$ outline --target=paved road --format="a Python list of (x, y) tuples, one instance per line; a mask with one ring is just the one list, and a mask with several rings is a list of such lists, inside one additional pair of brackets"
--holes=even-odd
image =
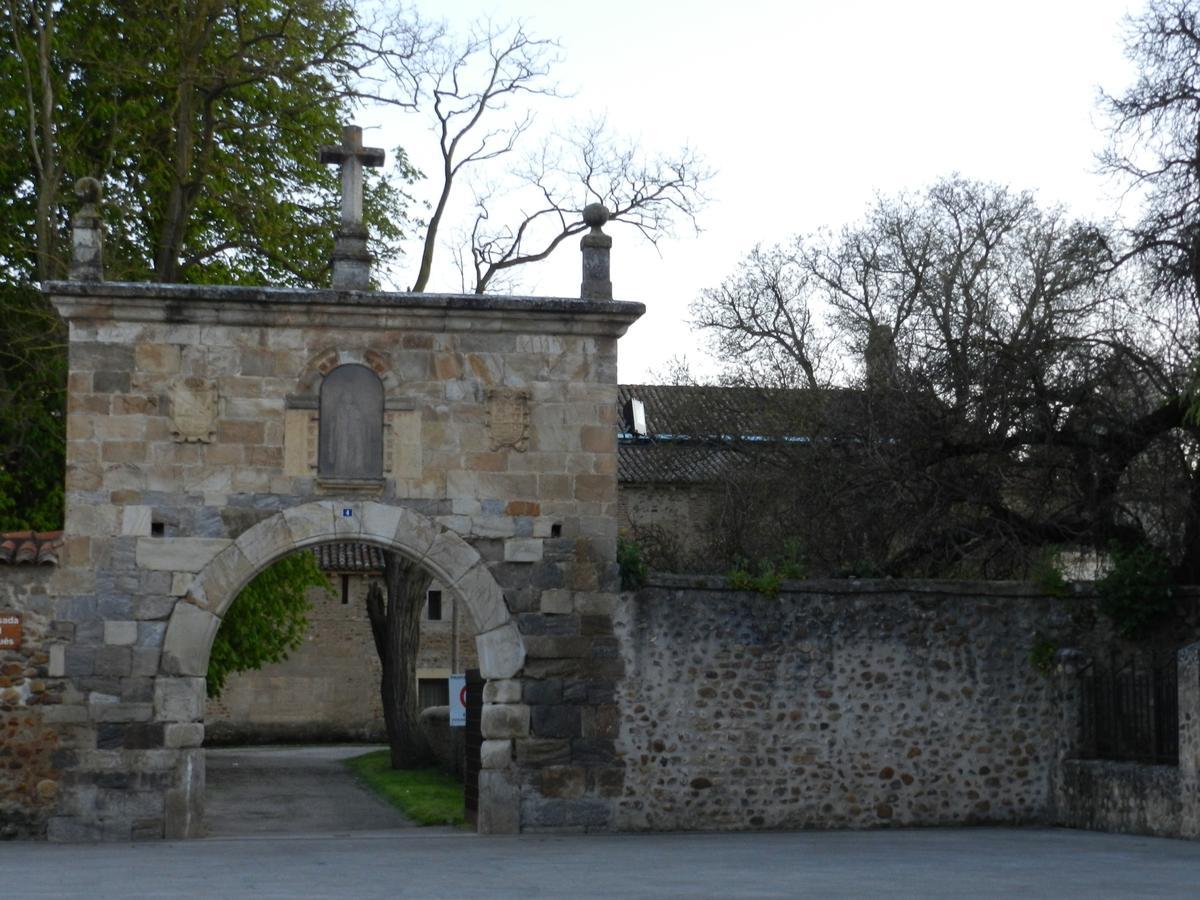
[(226, 838), (157, 844), (68, 846), (40, 844), (0, 844), (0, 896), (18, 898), (191, 898), (204, 897), (302, 898), (740, 898), (747, 897), (962, 898), (1194, 898), (1200, 895), (1200, 843), (1047, 829), (979, 829), (769, 834), (607, 835), (488, 837), (425, 828), (349, 834)]
[(356, 781), (341, 761), (380, 748), (361, 745), (284, 746), (270, 746), (211, 749), (206, 751), (205, 827), (209, 836), (218, 837), (258, 834), (336, 833), (411, 827), (416, 825), (385, 801)]
[(1049, 829), (940, 829), (846, 832), (488, 837), (462, 831), (417, 828), (345, 775), (339, 760), (365, 748), (309, 747), (209, 751), (207, 804), (210, 838), (185, 842), (103, 845), (0, 844), (0, 898), (318, 898), (663, 898), (822, 897), (885, 898), (1200, 898), (1200, 843)]

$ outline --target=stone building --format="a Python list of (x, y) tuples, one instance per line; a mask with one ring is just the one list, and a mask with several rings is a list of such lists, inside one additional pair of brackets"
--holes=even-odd
[[(1, 662), (21, 681), (1, 711), (3, 727), (47, 738), (21, 767), (51, 774), (4, 796), (29, 814), (25, 829), (58, 840), (187, 837), (203, 831), (205, 673), (214, 635), (241, 588), (278, 557), (326, 544), (359, 543), (390, 549), (416, 563), (469, 611), (484, 688), (478, 828), (486, 833), (562, 827), (611, 828), (622, 778), (615, 752), (613, 697), (621, 669), (610, 624), (619, 586), (616, 562), (616, 341), (645, 307), (611, 300), (604, 209), (588, 207), (580, 298), (542, 298), (371, 292), (361, 207), (361, 165), (382, 157), (350, 127), (341, 146), (323, 155), (342, 166), (342, 223), (335, 246), (332, 290), (103, 282), (97, 184), (87, 191), (85, 215), (76, 216), (71, 280), (42, 286), (69, 328), (66, 517), (60, 564), (49, 578), (4, 582), (0, 605), (23, 633)], [(561, 792), (551, 766), (570, 767), (573, 788)], [(35, 684), (58, 702), (30, 701)]]
[[(865, 414), (863, 392), (848, 390), (803, 390), (713, 386), (640, 384), (619, 386), (619, 516), (622, 529), (639, 543), (655, 569), (672, 572), (727, 572), (733, 557), (769, 553), (782, 531), (771, 504), (787, 498), (777, 490), (779, 478), (794, 486), (827, 465), (832, 451), (863, 446)], [(791, 516), (788, 523), (817, 559), (833, 558), (838, 551), (818, 528), (805, 529), (804, 517)], [(816, 518), (820, 489), (809, 508)]]
[[(380, 741), (386, 739), (379, 687), (381, 669), (365, 610), (365, 597), (372, 580), (382, 580), (383, 561), (380, 549), (366, 544), (326, 544), (311, 550), (333, 586), (331, 591), (311, 587), (307, 592), (309, 626), (302, 645), (282, 661), (257, 670), (231, 674), (220, 697), (206, 702), (205, 716), (206, 744), (287, 741)], [(444, 586), (436, 582), (429, 588), (421, 618), (421, 638), (417, 664), (419, 706), (423, 708), (448, 704), (448, 675), (479, 666), (474, 641), (477, 630), (469, 614)]]
[[(619, 592), (617, 340), (645, 307), (611, 300), (603, 209), (588, 209), (579, 299), (371, 292), (356, 171), (380, 156), (353, 131), (327, 156), (343, 165), (343, 213), (331, 290), (103, 282), (96, 210), (77, 216), (72, 280), (42, 286), (69, 326), (66, 517), (63, 534), (12, 536), (0, 549), (0, 829), (57, 841), (185, 838), (204, 834), (205, 675), (214, 635), (239, 592), (259, 572), (284, 555), (344, 543), (390, 549), (421, 565), (470, 617), (482, 686), (478, 830), (482, 832), (927, 826), (1067, 822), (1200, 837), (1200, 645), (1179, 653), (1178, 766), (1170, 773), (1116, 770), (1079, 759), (1078, 683), (1067, 655), (1048, 673), (1031, 666), (1030, 647), (1046, 631), (1066, 648), (1083, 639), (1097, 599), (1084, 589), (1046, 596), (1028, 584), (837, 579), (785, 585), (774, 597), (733, 589), (720, 578), (660, 579), (636, 595)], [(781, 434), (753, 424), (718, 431), (782, 452), (817, 433), (791, 425)], [(1083, 807), (1123, 798), (1093, 819)], [(686, 425), (653, 433), (695, 438)], [(683, 441), (646, 441), (673, 453)]]

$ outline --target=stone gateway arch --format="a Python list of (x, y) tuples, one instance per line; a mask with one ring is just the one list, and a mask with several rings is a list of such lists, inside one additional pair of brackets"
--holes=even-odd
[[(492, 833), (564, 827), (611, 828), (624, 776), (616, 751), (615, 686), (623, 671), (610, 621), (617, 602), (616, 340), (643, 311), (641, 304), (587, 300), (113, 283), (79, 280), (45, 286), (70, 330), (67, 501), (64, 558), (53, 584), (57, 620), (74, 627), (50, 665), (71, 684), (60, 713), (65, 779), (48, 831), (51, 840), (183, 837), (203, 833), (203, 681), (211, 643), (225, 610), (256, 571), (291, 551), (329, 541), (355, 540), (395, 550), (429, 570), (471, 611), (485, 686), (479, 828)], [(347, 416), (349, 390), (369, 398)], [(568, 768), (572, 791), (556, 790)]]

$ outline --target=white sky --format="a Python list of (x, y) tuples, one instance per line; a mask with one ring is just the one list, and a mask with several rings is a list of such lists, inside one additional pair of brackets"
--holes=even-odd
[[(620, 380), (642, 382), (676, 355), (687, 355), (697, 373), (713, 370), (688, 322), (688, 306), (703, 288), (719, 283), (754, 245), (857, 219), (874, 194), (918, 189), (951, 172), (1035, 191), (1044, 204), (1063, 203), (1078, 215), (1108, 217), (1118, 213), (1117, 189), (1095, 174), (1094, 155), (1104, 143), (1096, 101), (1100, 87), (1116, 92), (1132, 78), (1122, 51), (1122, 16), (1141, 7), (1141, 0), (956, 0), (823, 0), (712, 2), (708, 0), (492, 0), (418, 0), (420, 13), (460, 31), (480, 16), (523, 20), (532, 35), (559, 39), (566, 59), (556, 71), (572, 99), (557, 103), (548, 116), (582, 120), (603, 113), (614, 131), (636, 137), (648, 151), (690, 144), (716, 171), (698, 237), (686, 229), (655, 251), (631, 231), (611, 226), (614, 297), (645, 302), (648, 311), (620, 343)], [(437, 155), (433, 136), (413, 117), (363, 115), (367, 141), (387, 147), (403, 144), (420, 167), (430, 172)], [(580, 276), (578, 241), (572, 239), (547, 262), (524, 268), (522, 290), (542, 295), (578, 296)], [(447, 248), (440, 248), (441, 262), (431, 289), (460, 290)], [(431, 197), (436, 185), (427, 181), (416, 192)]]

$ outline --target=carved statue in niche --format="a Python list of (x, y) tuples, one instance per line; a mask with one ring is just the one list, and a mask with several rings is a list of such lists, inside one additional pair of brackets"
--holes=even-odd
[(487, 423), (491, 449), (495, 451), (506, 448), (510, 448), (519, 452), (525, 452), (528, 447), (530, 424), (530, 414), (529, 407), (530, 395), (528, 391), (509, 387), (490, 388), (487, 393), (488, 410)]
[(184, 377), (176, 379), (170, 386), (168, 392), (172, 438), (177, 442), (199, 442), (208, 443), (214, 441), (218, 402), (217, 388), (214, 381), (198, 377)]
[(319, 408), (318, 477), (338, 479), (381, 479), (383, 475), (383, 436), (384, 394), (382, 382), (372, 370), (360, 364), (346, 364), (332, 369), (321, 382)]

